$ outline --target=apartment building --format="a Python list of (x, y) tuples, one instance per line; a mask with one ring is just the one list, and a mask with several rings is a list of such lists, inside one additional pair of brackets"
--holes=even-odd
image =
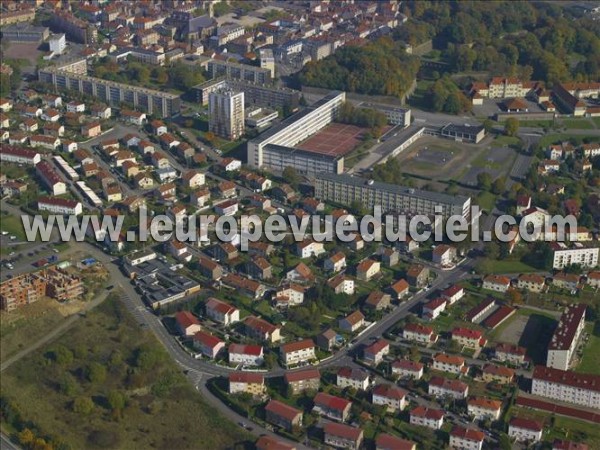
[(442, 410), (428, 408), (424, 406), (420, 405), (413, 409), (410, 413), (410, 424), (413, 425), (424, 426), (431, 429), (436, 430), (440, 429), (442, 427), (444, 419), (444, 411)]
[(567, 371), (585, 325), (586, 305), (582, 304), (574, 305), (568, 306), (561, 316), (560, 320), (549, 345), (546, 366), (549, 367)]
[(268, 130), (259, 137), (248, 142), (248, 163), (251, 167), (258, 168), (265, 166), (272, 169), (282, 169), (289, 165), (303, 172), (314, 172), (326, 167), (321, 166), (333, 165), (331, 166), (336, 169), (335, 174), (340, 172), (342, 167), (337, 167), (336, 158), (321, 154), (294, 149), (293, 146), (303, 141), (331, 123), (337, 115), (341, 106), (345, 101), (345, 93), (333, 91), (313, 105), (295, 114)]
[(66, 193), (66, 185), (61, 178), (58, 173), (48, 161), (42, 161), (36, 165), (36, 173), (42, 181), (48, 190), (50, 194), (55, 196), (62, 195)]
[(86, 45), (94, 45), (97, 41), (97, 27), (93, 24), (78, 18), (69, 11), (60, 10), (56, 10), (51, 14), (50, 23), (54, 29), (58, 30), (65, 33), (68, 39)]
[(271, 70), (259, 67), (227, 61), (211, 59), (207, 64), (207, 71), (210, 77), (214, 79), (215, 78), (225, 77), (229, 79), (246, 81), (259, 84), (265, 84), (271, 81)]
[(20, 23), (2, 27), (2, 37), (6, 42), (23, 43), (35, 43), (39, 44), (46, 40), (49, 35), (49, 31), (48, 27), (39, 26), (35, 26), (29, 23)]
[(376, 206), (380, 206), (384, 212), (402, 212), (432, 216), (438, 212), (444, 219), (456, 214), (469, 220), (470, 214), (471, 198), (463, 196), (457, 196), (411, 188), (369, 180), (345, 174), (325, 173), (318, 173), (315, 178), (315, 197), (325, 201), (331, 201), (339, 204), (350, 205), (354, 202), (359, 202), (365, 208), (371, 210)]
[(209, 94), (209, 130), (216, 135), (229, 140), (237, 140), (243, 135), (245, 130), (244, 113), (244, 92), (237, 92), (230, 89), (223, 88)]
[(45, 279), (38, 274), (34, 273), (27, 273), (22, 275), (14, 277), (0, 284), (0, 305), (2, 310), (7, 311), (12, 311), (25, 305), (33, 303), (41, 299), (45, 296), (47, 287)]
[(118, 106), (124, 103), (130, 104), (133, 108), (161, 117), (169, 117), (180, 112), (180, 99), (178, 95), (169, 93), (92, 77), (87, 75), (87, 64), (85, 59), (60, 66), (51, 66), (43, 68), (38, 71), (38, 78), (40, 82), (51, 84), (58, 90), (74, 90), (83, 94), (95, 97), (111, 106)]
[(38, 152), (21, 147), (10, 145), (6, 145), (2, 144), (0, 148), (0, 161), (5, 163), (24, 164), (30, 166), (34, 166), (40, 162), (42, 158)]
[(533, 373), (532, 384), (532, 394), (551, 399), (583, 406), (591, 408), (600, 409), (600, 376), (588, 374), (579, 373), (541, 366), (536, 366)]
[(38, 198), (38, 211), (46, 211), (50, 212), (54, 214), (71, 215), (77, 215), (82, 214), (83, 210), (82, 203), (72, 200), (54, 197), (44, 197), (46, 196)]
[(262, 374), (251, 372), (233, 372), (229, 374), (229, 394), (249, 393), (253, 396), (259, 397), (266, 393), (266, 386), (264, 380), (264, 375)]
[(484, 433), (478, 430), (463, 427), (455, 425), (450, 432), (449, 446), (451, 449), (464, 450), (481, 450), (482, 448), (485, 437)]
[(286, 372), (284, 376), (284, 382), (292, 391), (293, 395), (297, 395), (303, 392), (310, 391), (318, 391), (320, 384), (320, 374), (319, 369), (312, 368), (304, 370), (291, 372)]
[(574, 242), (570, 248), (564, 243), (560, 242), (552, 242), (550, 245), (553, 251), (553, 269), (557, 269), (561, 270), (570, 265), (577, 264), (583, 267), (587, 267), (592, 268), (598, 266), (600, 248), (596, 247), (584, 247), (580, 242)]
[(298, 108), (301, 95), (300, 91), (295, 90), (283, 87), (277, 87), (266, 84), (261, 84), (243, 80), (237, 80), (221, 78), (210, 80), (205, 82), (192, 88), (195, 95), (196, 100), (203, 105), (208, 105), (210, 93), (224, 88), (228, 88), (238, 92), (244, 92), (244, 99), (247, 106), (254, 106), (267, 107), (273, 109), (289, 108), (293, 111)]
[(316, 359), (315, 350), (315, 345), (311, 338), (303, 340), (284, 344), (280, 347), (280, 355), (282, 360), (286, 366), (299, 364), (300, 363), (306, 363)]

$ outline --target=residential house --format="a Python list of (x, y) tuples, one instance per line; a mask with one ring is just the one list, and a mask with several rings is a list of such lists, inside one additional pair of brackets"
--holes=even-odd
[(100, 119), (109, 119), (111, 116), (112, 112), (110, 107), (109, 106), (97, 104), (98, 105), (92, 105), (90, 108), (92, 115), (92, 116), (96, 117)]
[(559, 272), (553, 276), (552, 281), (553, 286), (554, 286), (571, 291), (581, 288), (581, 280), (579, 275), (571, 273), (565, 273)]
[(364, 281), (369, 281), (375, 276), (380, 273), (380, 262), (370, 259), (365, 259), (358, 264), (356, 268), (356, 276), (359, 280)]
[(304, 284), (311, 283), (314, 279), (314, 275), (308, 266), (304, 263), (300, 262), (296, 267), (286, 273), (286, 280)]
[(312, 368), (291, 372), (286, 372), (284, 375), (284, 383), (292, 390), (293, 395), (297, 395), (303, 392), (312, 391), (318, 391), (320, 384), (320, 374), (318, 369), (313, 368)]
[(408, 282), (404, 279), (400, 279), (395, 282), (389, 287), (388, 291), (392, 293), (394, 299), (400, 300), (409, 294), (409, 286)]
[(121, 110), (121, 117), (124, 121), (138, 126), (142, 126), (146, 121), (146, 114), (141, 112), (129, 110)]
[(322, 242), (318, 242), (310, 240), (304, 240), (304, 241), (296, 243), (296, 255), (303, 259), (313, 256), (317, 257), (325, 252), (324, 245)]
[(230, 343), (228, 350), (229, 360), (229, 364), (241, 364), (245, 366), (259, 366), (263, 364), (264, 360), (264, 356), (263, 347), (259, 345), (250, 345)]
[(509, 368), (492, 364), (485, 364), (482, 370), (482, 380), (488, 383), (493, 382), (503, 384), (511, 384), (515, 376), (515, 371)]
[(193, 189), (205, 185), (205, 175), (202, 173), (194, 170), (190, 170), (183, 173), (181, 179), (182, 179), (182, 183), (185, 187)]
[(442, 266), (450, 266), (457, 257), (457, 251), (456, 247), (451, 246), (444, 244), (440, 244), (435, 247), (432, 252), (432, 259), (433, 263), (438, 264)]
[(485, 289), (497, 292), (504, 293), (510, 288), (511, 281), (508, 277), (497, 275), (489, 275), (484, 278), (483, 283), (483, 289)]
[(239, 255), (238, 250), (235, 246), (228, 242), (223, 242), (214, 246), (212, 250), (213, 256), (219, 261), (230, 261), (236, 259)]
[(495, 420), (499, 420), (502, 408), (502, 401), (489, 399), (490, 398), (476, 397), (468, 400), (467, 404), (468, 406), (468, 414), (477, 420), (484, 420), (488, 419)]
[(452, 380), (434, 375), (429, 381), (428, 390), (429, 395), (442, 397), (449, 396), (458, 399), (465, 399), (468, 394), (468, 385), (462, 381), (456, 380)]
[[(287, 283), (275, 292), (274, 302), (276, 306), (285, 307), (295, 306), (300, 305), (304, 302), (304, 298), (305, 290), (302, 286), (292, 283)], [(266, 261), (263, 257), (258, 257), (262, 260)]]
[(307, 363), (316, 359), (315, 346), (313, 339), (305, 339), (303, 340), (289, 343), (281, 345), (280, 350), (280, 355), (282, 360), (286, 366), (295, 365), (302, 363)]
[(336, 385), (342, 389), (349, 388), (357, 390), (367, 390), (370, 382), (369, 374), (366, 370), (359, 368), (353, 368), (348, 366), (346, 367), (342, 367), (338, 370), (336, 378)]
[(251, 298), (257, 299), (263, 296), (266, 290), (265, 286), (258, 282), (235, 274), (229, 273), (222, 278), (222, 283), (231, 289), (236, 290), (242, 293), (247, 295)]
[(388, 410), (396, 411), (400, 411), (404, 410), (407, 404), (406, 396), (407, 392), (399, 387), (388, 384), (381, 384), (374, 387), (372, 394), (372, 403), (375, 405), (381, 405), (386, 406)]
[(134, 181), (136, 185), (137, 188), (142, 189), (150, 189), (154, 187), (154, 181), (152, 177), (148, 174), (144, 172), (141, 172), (134, 176)]
[(481, 331), (462, 327), (455, 327), (451, 333), (452, 337), (452, 341), (456, 342), (462, 347), (466, 347), (474, 349), (479, 349), (484, 346), (486, 341)]
[(427, 346), (437, 342), (438, 336), (431, 327), (415, 323), (408, 323), (404, 328), (402, 334), (403, 339), (423, 344)]
[(518, 277), (517, 284), (517, 288), (527, 290), (531, 292), (540, 293), (545, 289), (545, 277), (535, 274), (522, 274)]
[(429, 269), (423, 265), (415, 264), (410, 266), (407, 272), (407, 280), (409, 284), (418, 288), (422, 287), (426, 285), (429, 277)]
[(464, 297), (465, 293), (464, 289), (460, 286), (456, 285), (453, 285), (448, 288), (442, 291), (441, 296), (443, 298), (447, 301), (448, 307), (455, 303), (463, 297)]
[(434, 430), (438, 430), (442, 427), (444, 419), (444, 411), (436, 409), (428, 408), (424, 406), (420, 405), (410, 411), (410, 424), (413, 425), (423, 426)]
[(187, 337), (193, 336), (196, 332), (201, 331), (201, 326), (199, 321), (191, 312), (187, 311), (181, 311), (176, 313), (175, 317), (177, 329), (180, 335)]
[(241, 169), (242, 163), (241, 161), (230, 157), (226, 157), (228, 158), (224, 158), (218, 163), (218, 167), (222, 170), (226, 172), (236, 171)]
[(341, 330), (352, 333), (364, 326), (365, 323), (364, 316), (358, 309), (345, 317), (339, 320), (338, 325)]
[(225, 180), (218, 184), (217, 189), (218, 194), (223, 198), (229, 198), (237, 196), (237, 192), (236, 185), (233, 181)]
[[(247, 272), (250, 277), (262, 280), (266, 280), (272, 278), (272, 266), (265, 258), (261, 257), (257, 257), (252, 259), (246, 264), (246, 268)], [(303, 289), (302, 292), (303, 295)]]
[(391, 306), (391, 296), (380, 291), (372, 291), (368, 296), (365, 302), (364, 306), (368, 309), (372, 309), (377, 311), (386, 309)]
[(375, 366), (382, 362), (385, 355), (389, 355), (389, 343), (383, 339), (379, 339), (367, 347), (363, 351), (363, 359), (368, 363)]
[(207, 317), (214, 321), (221, 323), (227, 326), (239, 321), (239, 310), (232, 306), (213, 297), (209, 297), (205, 305), (205, 309)]
[(88, 138), (92, 138), (97, 136), (101, 134), (102, 131), (100, 122), (90, 122), (83, 124), (81, 127), (80, 132), (82, 136)]
[(266, 392), (266, 387), (263, 374), (252, 372), (233, 372), (229, 374), (229, 394), (236, 394), (245, 393), (250, 394), (254, 397), (262, 397)]
[(427, 320), (433, 320), (437, 318), (446, 308), (447, 302), (443, 297), (439, 297), (429, 301), (423, 305), (422, 309), (422, 313), (421, 317)]
[(462, 450), (481, 450), (486, 435), (481, 431), (469, 428), (465, 428), (461, 426), (455, 425), (450, 432), (449, 446), (451, 449)]
[(302, 426), (302, 411), (301, 411), (276, 400), (270, 400), (265, 409), (265, 420), (271, 424), (289, 431), (291, 431), (298, 427)]
[(461, 374), (466, 372), (465, 359), (459, 356), (445, 354), (443, 353), (437, 353), (433, 358), (433, 363), (432, 368), (435, 370), (447, 372), (455, 374)]
[(331, 351), (337, 344), (337, 333), (333, 329), (329, 328), (316, 336), (315, 340), (318, 347), (325, 351)]
[(354, 280), (342, 274), (341, 274), (332, 278), (327, 281), (327, 285), (334, 290), (335, 293), (338, 294), (343, 293), (347, 295), (354, 295)]
[(422, 363), (404, 359), (402, 360), (398, 360), (393, 363), (391, 369), (392, 374), (396, 375), (401, 378), (406, 378), (418, 380), (422, 378), (423, 374), (424, 366)]
[(271, 324), (260, 318), (253, 316), (248, 316), (244, 321), (244, 334), (253, 339), (274, 343), (281, 339), (280, 331), (280, 327)]
[(219, 352), (225, 348), (225, 343), (215, 336), (212, 335), (203, 331), (197, 331), (192, 338), (193, 343), (193, 347), (205, 356), (211, 359), (215, 359)]
[(510, 438), (520, 442), (536, 442), (541, 441), (543, 430), (543, 424), (535, 420), (517, 417), (513, 417), (509, 422), (508, 435)]
[(209, 189), (199, 189), (194, 191), (190, 195), (190, 203), (194, 206), (201, 208), (208, 204), (210, 200), (211, 196)]
[(362, 429), (348, 426), (344, 424), (329, 422), (324, 424), (324, 440), (325, 444), (335, 447), (357, 450), (361, 447), (364, 437), (364, 433)]
[(324, 392), (319, 392), (313, 399), (313, 407), (312, 412), (329, 418), (330, 419), (342, 422), (346, 420), (350, 412), (352, 402), (349, 401), (343, 398), (328, 394)]
[(525, 362), (526, 354), (526, 349), (513, 344), (504, 343), (500, 343), (495, 347), (495, 351), (494, 355), (496, 360), (503, 362), (508, 362), (512, 364), (519, 365), (523, 364)]
[(262, 435), (255, 444), (256, 450), (296, 450), (296, 447), (283, 442), (268, 435)]
[(343, 253), (339, 251), (324, 260), (324, 268), (326, 271), (337, 272), (343, 270), (346, 266), (346, 257)]
[(394, 266), (394, 265), (398, 264), (399, 260), (399, 252), (394, 249), (388, 247), (382, 246), (379, 250), (379, 254), (381, 257), (381, 261), (385, 266), (390, 267)]
[(418, 446), (414, 442), (404, 439), (388, 434), (379, 434), (376, 439), (376, 450), (416, 450)]
[(202, 276), (204, 276), (212, 280), (217, 280), (221, 278), (223, 274), (223, 269), (221, 265), (211, 259), (200, 256), (198, 262), (198, 270)]

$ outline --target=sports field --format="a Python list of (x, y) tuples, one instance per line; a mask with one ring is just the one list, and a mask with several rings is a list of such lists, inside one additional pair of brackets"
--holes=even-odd
[(362, 137), (367, 129), (353, 125), (332, 123), (295, 147), (319, 154), (334, 156), (342, 156), (349, 153), (362, 141)]

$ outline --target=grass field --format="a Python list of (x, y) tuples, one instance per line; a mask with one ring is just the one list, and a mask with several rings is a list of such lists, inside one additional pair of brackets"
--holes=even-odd
[(592, 123), (589, 119), (564, 119), (563, 121), (562, 119), (562, 124), (566, 127), (572, 129), (595, 129), (594, 125), (593, 121)]
[(491, 273), (518, 273), (535, 272), (539, 270), (526, 264), (520, 261), (513, 259), (498, 260), (484, 259), (482, 265), (487, 269), (486, 272)]
[(17, 362), (3, 373), (0, 381), (3, 409), (11, 408), (20, 412), (21, 419), (3, 414), (2, 430), (12, 435), (25, 426), (33, 430), (35, 436), (41, 437), (56, 444), (60, 440), (71, 449), (93, 448), (128, 449), (204, 449), (231, 448), (238, 443), (248, 444), (249, 435), (242, 433), (239, 427), (223, 418), (208, 405), (187, 381), (152, 334), (140, 328), (117, 300), (108, 299), (76, 324), (59, 340)]
[(520, 126), (523, 127), (535, 127), (539, 128), (550, 127), (553, 125), (553, 121), (549, 120), (520, 120)]
[(593, 121), (597, 128), (600, 128), (600, 117), (595, 117), (591, 119)]
[(3, 362), (10, 357), (22, 349), (42, 338), (45, 334), (59, 324), (64, 318), (55, 307), (56, 302), (47, 298), (42, 300), (31, 304), (10, 313), (2, 313), (0, 316), (0, 361)]
[(543, 136), (538, 143), (543, 149), (552, 144), (557, 143), (568, 140), (573, 139), (580, 143), (586, 138), (590, 139), (593, 142), (598, 140), (598, 136), (590, 135), (577, 135), (566, 133), (559, 133), (557, 134), (551, 134)]
[(14, 235), (20, 240), (25, 240), (25, 234), (21, 220), (22, 218), (6, 214), (3, 212), (0, 219), (1, 227), (2, 231), (7, 231), (9, 234)]
[(600, 336), (593, 334), (593, 326), (590, 325), (587, 329), (590, 335), (589, 341), (585, 346), (582, 360), (579, 365), (574, 370), (578, 372), (589, 373), (600, 375), (600, 365), (598, 361), (598, 357), (600, 354)]
[(516, 145), (520, 143), (520, 139), (517, 137), (508, 136), (502, 135), (498, 135), (494, 140), (493, 145), (496, 146), (507, 146)]

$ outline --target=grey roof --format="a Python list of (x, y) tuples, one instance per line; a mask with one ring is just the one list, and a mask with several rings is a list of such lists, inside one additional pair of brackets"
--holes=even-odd
[(345, 174), (335, 174), (322, 172), (316, 175), (316, 179), (330, 181), (358, 187), (359, 186), (370, 189), (398, 194), (410, 197), (425, 199), (436, 202), (461, 206), (471, 198), (459, 195), (453, 196), (448, 194), (411, 188), (403, 186), (380, 182), (366, 179)]
[(194, 18), (190, 20), (184, 30), (185, 33), (193, 33), (209, 27), (216, 26), (217, 23), (216, 20), (207, 15), (203, 15)]
[(452, 124), (448, 124), (442, 128), (442, 132), (454, 133), (458, 134), (467, 135), (477, 135), (480, 131), (484, 129), (483, 125), (478, 126), (460, 125)]
[(265, 140), (270, 138), (292, 124), (303, 118), (315, 110), (341, 94), (341, 91), (332, 91), (312, 105), (281, 121), (278, 125), (272, 127), (263, 133), (257, 138), (251, 141), (255, 143), (260, 143)]

